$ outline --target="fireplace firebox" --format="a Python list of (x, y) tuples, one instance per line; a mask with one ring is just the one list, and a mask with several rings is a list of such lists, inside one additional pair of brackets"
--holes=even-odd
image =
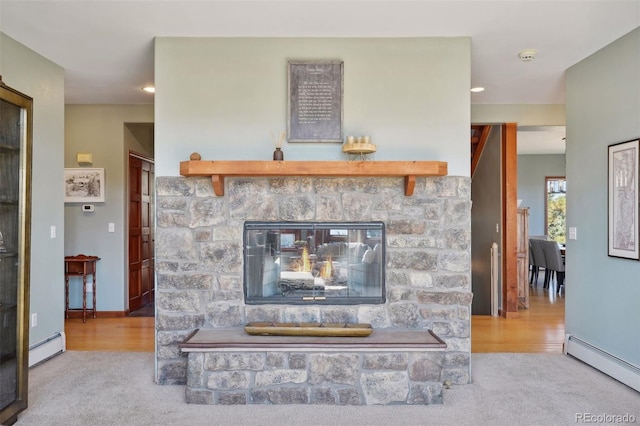
[(246, 304), (322, 304), (341, 305), (362, 304), (380, 304), (385, 302), (385, 230), (383, 222), (255, 222), (249, 221), (244, 223), (244, 294)]

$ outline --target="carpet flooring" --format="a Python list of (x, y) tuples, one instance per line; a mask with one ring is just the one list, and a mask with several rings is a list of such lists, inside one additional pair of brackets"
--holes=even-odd
[(315, 405), (259, 405), (235, 406), (190, 405), (184, 402), (184, 386), (163, 386), (154, 384), (154, 353), (118, 353), (69, 351), (29, 370), (29, 408), (19, 415), (16, 425), (187, 425), (191, 426), (208, 425), (297, 425), (313, 426), (344, 425), (382, 426), (397, 425), (576, 425), (578, 416), (628, 415), (640, 423), (640, 393), (569, 356), (554, 354), (472, 354), (472, 384), (454, 386), (444, 391), (444, 405), (420, 406), (337, 406)]

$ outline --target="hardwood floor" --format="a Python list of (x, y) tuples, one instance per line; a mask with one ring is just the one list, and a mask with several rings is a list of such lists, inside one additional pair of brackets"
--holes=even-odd
[[(519, 319), (505, 319), (500, 317), (482, 316), (472, 316), (471, 326), (472, 342), (472, 352), (502, 352), (561, 353), (564, 339), (564, 293), (559, 297), (553, 291), (543, 290), (541, 284), (536, 287), (530, 287), (530, 310), (519, 310)], [(155, 345), (154, 339), (155, 318), (143, 317), (125, 317), (121, 318), (105, 318), (89, 319), (83, 324), (81, 319), (68, 319), (65, 323), (67, 350), (91, 351), (153, 352)]]
[(107, 318), (87, 319), (87, 323), (83, 323), (81, 318), (75, 319), (66, 319), (65, 324), (65, 329), (67, 350), (88, 351), (148, 352), (153, 352), (155, 345), (155, 317), (122, 317), (120, 318)]
[(489, 352), (550, 353), (562, 353), (565, 332), (564, 319), (564, 305), (565, 299), (564, 292), (559, 297), (554, 291), (544, 290), (541, 283), (538, 287), (530, 287), (530, 309), (519, 309), (519, 318), (513, 319), (505, 319), (500, 317), (482, 316), (472, 316), (472, 352)]

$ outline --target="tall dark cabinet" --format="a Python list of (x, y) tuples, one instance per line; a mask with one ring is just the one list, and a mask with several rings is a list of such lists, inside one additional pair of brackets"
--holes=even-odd
[(17, 420), (18, 414), (27, 407), (28, 382), (29, 300), (31, 174), (32, 110), (32, 99), (3, 84), (0, 76), (0, 424), (12, 424)]

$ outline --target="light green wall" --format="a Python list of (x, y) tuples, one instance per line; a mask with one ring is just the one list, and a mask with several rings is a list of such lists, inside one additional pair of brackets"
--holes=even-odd
[(516, 123), (520, 126), (542, 126), (565, 125), (565, 106), (561, 104), (503, 104), (499, 105), (491, 104), (475, 104), (471, 106), (471, 123)]
[[(153, 123), (129, 123), (125, 125), (124, 132), (124, 141), (125, 157), (128, 156), (128, 151), (150, 158), (154, 158), (154, 128)], [(128, 157), (124, 159), (128, 162)]]
[[(546, 234), (545, 227), (545, 178), (553, 176), (566, 176), (565, 157), (564, 153), (555, 155), (518, 155), (518, 199), (523, 199), (521, 207), (529, 207), (529, 235), (537, 236)], [(572, 184), (568, 182), (568, 188)]]
[[(179, 161), (187, 160), (193, 151), (199, 152), (205, 160), (271, 159), (274, 147), (270, 134), (286, 129), (287, 81), (287, 60), (344, 60), (344, 135), (370, 135), (378, 150), (374, 158), (378, 160), (439, 160), (449, 162), (449, 175), (469, 176), (469, 130), (470, 38), (361, 38), (156, 38), (155, 56), (156, 154), (156, 176), (179, 176)], [(284, 143), (285, 160), (346, 160), (339, 144), (315, 143)]]
[[(32, 190), (31, 263), (30, 313), (38, 313), (38, 325), (30, 329), (30, 344), (34, 344), (64, 329), (64, 219), (62, 186), (64, 141), (64, 76), (63, 69), (0, 32), (0, 72), (6, 84), (34, 98), (33, 107), (33, 145)], [(57, 228), (57, 239), (49, 238), (52, 225)]]
[(567, 180), (571, 187), (567, 197), (567, 227), (577, 227), (577, 240), (567, 240), (566, 331), (628, 362), (640, 367), (640, 261), (607, 257), (607, 145), (640, 137), (640, 29), (637, 29), (575, 65), (567, 70), (567, 141), (566, 146)]
[[(65, 140), (64, 167), (81, 167), (76, 161), (76, 152), (93, 153), (93, 164), (85, 167), (105, 168), (106, 198), (104, 203), (93, 203), (96, 211), (91, 213), (82, 212), (78, 203), (66, 204), (64, 208), (65, 232), (65, 255), (87, 254), (99, 256), (101, 260), (97, 263), (97, 310), (102, 311), (123, 311), (128, 308), (127, 273), (127, 178), (127, 159), (130, 140), (132, 136), (126, 123), (153, 123), (153, 105), (67, 105), (65, 115)], [(71, 289), (71, 302), (73, 306), (81, 306), (80, 283), (77, 279)], [(108, 223), (115, 223), (115, 233), (108, 233)]]

